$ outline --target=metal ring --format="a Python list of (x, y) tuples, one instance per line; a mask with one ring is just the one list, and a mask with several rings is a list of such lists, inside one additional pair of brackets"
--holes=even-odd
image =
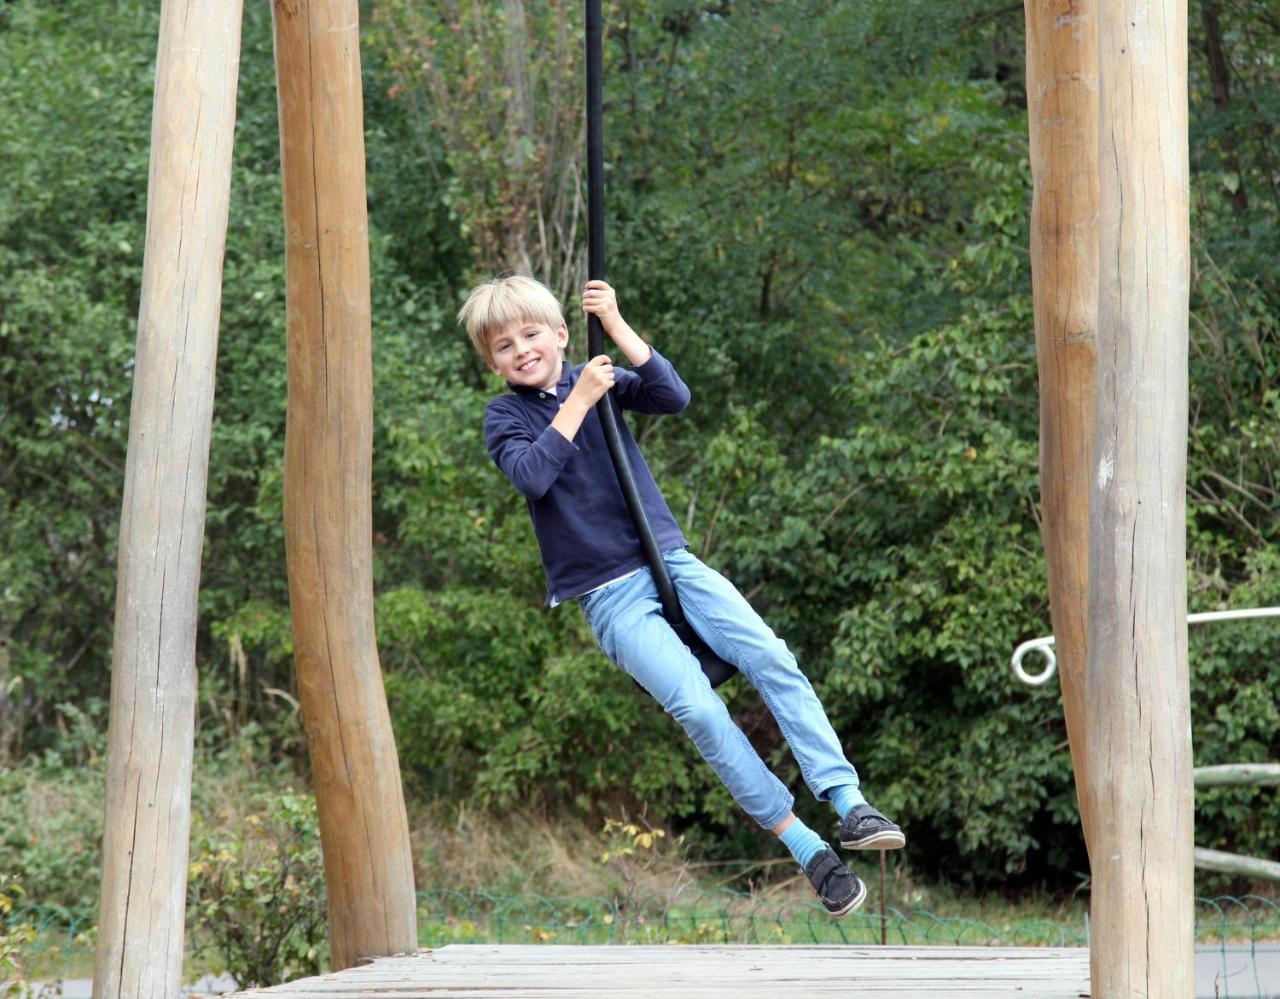
[[(1015, 650), (1011, 661), (1012, 669), (1019, 680), (1030, 686), (1041, 686), (1048, 682), (1056, 673), (1056, 654), (1052, 648), (1054, 636), (1046, 636), (1022, 642)], [(1026, 672), (1022, 664), (1023, 657), (1030, 651), (1040, 652), (1046, 662), (1042, 672), (1033, 675)]]

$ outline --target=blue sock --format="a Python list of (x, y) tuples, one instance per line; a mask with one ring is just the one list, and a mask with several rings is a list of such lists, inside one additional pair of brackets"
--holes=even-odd
[(828, 845), (819, 836), (799, 819), (795, 818), (785, 831), (779, 837), (781, 841), (789, 850), (800, 865), (805, 868), (810, 860)]
[(830, 798), (841, 820), (852, 808), (860, 804), (866, 804), (866, 799), (862, 794), (857, 784), (843, 784), (830, 789)]

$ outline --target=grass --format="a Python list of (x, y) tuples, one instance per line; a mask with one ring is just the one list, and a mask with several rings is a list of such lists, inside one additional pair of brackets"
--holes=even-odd
[[(834, 923), (819, 908), (805, 879), (779, 846), (773, 858), (708, 862), (689, 855), (683, 843), (643, 822), (612, 821), (603, 828), (584, 828), (576, 820), (523, 814), (517, 823), (471, 808), (410, 803), (411, 835), (419, 894), (420, 940), (424, 947), (456, 942), (609, 943), (879, 943), (882, 934), (897, 944), (981, 944), (1052, 945), (1084, 943), (1087, 896), (971, 894), (921, 879), (897, 855), (889, 855), (884, 904), (889, 920), (882, 924), (877, 856), (854, 859), (871, 892), (867, 903), (855, 917)], [(82, 926), (94, 920), (97, 861), (94, 822), (99, 822), (101, 774), (93, 767), (82, 770), (30, 769), (7, 785), (15, 794), (6, 807), (24, 831), (20, 856), (5, 856), (0, 842), (0, 867), (22, 871), (25, 862), (58, 903), (49, 913), (81, 912)], [(280, 771), (230, 766), (196, 768), (197, 810), (235, 828), (255, 809), (255, 797), (298, 783), (295, 775)], [(1200, 909), (1199, 942), (1280, 947), (1280, 904), (1273, 896), (1249, 901), (1247, 914), (1231, 903)], [(74, 938), (58, 928), (66, 924), (51, 916), (32, 920), (42, 932), (24, 956), (32, 978), (91, 977), (93, 959), (91, 935)], [(217, 969), (212, 961), (202, 958), (187, 961), (189, 980)], [(78, 890), (80, 907), (68, 904)], [(33, 890), (29, 902), (43, 901)]]
[(807, 881), (789, 857), (709, 864), (688, 858), (681, 843), (642, 823), (616, 821), (597, 832), (568, 823), (525, 818), (517, 828), (465, 810), (419, 813), (414, 824), (421, 937), (426, 947), (452, 942), (634, 943), (649, 942), (798, 943), (880, 942), (883, 924), (894, 943), (1069, 944), (1083, 939), (1085, 902), (1078, 898), (1062, 900), (1042, 895), (972, 897), (920, 882), (896, 856), (889, 862), (885, 886), (887, 919), (882, 925), (877, 854), (857, 858), (859, 870), (871, 889), (867, 904), (855, 917), (833, 923), (818, 906)]
[[(806, 878), (780, 845), (775, 858), (706, 862), (687, 856), (682, 843), (640, 821), (613, 820), (602, 830), (586, 830), (571, 821), (522, 817), (519, 824), (500, 822), (486, 814), (462, 808), (452, 811), (422, 808), (412, 818), (418, 890), (432, 897), (478, 889), (497, 896), (513, 896), (618, 899), (631, 904), (640, 899), (687, 899), (746, 900), (734, 910), (816, 905)], [(928, 910), (956, 919), (985, 923), (997, 927), (1039, 920), (1082, 927), (1088, 902), (1081, 896), (1060, 898), (1044, 893), (974, 896), (921, 880), (904, 864), (900, 854), (889, 853), (885, 886), (887, 906), (903, 911)], [(867, 909), (879, 909), (878, 853), (846, 856), (872, 890)]]

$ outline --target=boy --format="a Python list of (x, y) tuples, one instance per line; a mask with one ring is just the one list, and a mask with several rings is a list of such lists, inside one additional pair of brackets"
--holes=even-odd
[[(588, 281), (583, 294), (583, 311), (598, 316), (605, 332), (633, 367), (617, 370), (605, 354), (571, 369), (562, 358), (569, 334), (558, 303), (547, 288), (528, 278), (514, 276), (482, 283), (471, 292), (458, 315), (478, 353), (512, 390), (487, 404), (484, 425), (489, 454), (526, 499), (547, 573), (549, 606), (577, 598), (599, 644), (611, 659), (642, 685), (682, 727), (749, 816), (781, 838), (803, 869), (828, 912), (836, 918), (854, 911), (866, 898), (866, 888), (823, 840), (792, 813), (793, 797), (764, 764), (707, 681), (695, 657), (668, 626), (607, 451), (595, 404), (611, 390), (612, 405), (651, 414), (678, 413), (688, 404), (690, 394), (670, 363), (638, 336), (620, 315), (614, 290), (603, 281)], [(848, 761), (814, 691), (789, 651), (726, 579), (699, 561), (692, 553), (624, 421), (618, 421), (647, 513), (687, 620), (719, 656), (736, 666), (759, 691), (777, 720), (815, 797), (831, 801), (840, 817), (840, 845), (853, 849), (888, 849), (905, 845), (901, 829), (864, 801), (855, 768)]]

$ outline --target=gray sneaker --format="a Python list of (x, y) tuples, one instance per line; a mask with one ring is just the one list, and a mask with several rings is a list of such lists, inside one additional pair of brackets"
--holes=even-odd
[(866, 899), (867, 889), (864, 883), (843, 864), (836, 853), (829, 847), (825, 847), (805, 866), (805, 872), (824, 907), (833, 918), (840, 918), (856, 910)]
[(898, 849), (905, 845), (905, 838), (900, 827), (870, 805), (865, 803), (852, 807), (840, 823), (839, 838), (841, 847), (848, 849), (875, 850)]

